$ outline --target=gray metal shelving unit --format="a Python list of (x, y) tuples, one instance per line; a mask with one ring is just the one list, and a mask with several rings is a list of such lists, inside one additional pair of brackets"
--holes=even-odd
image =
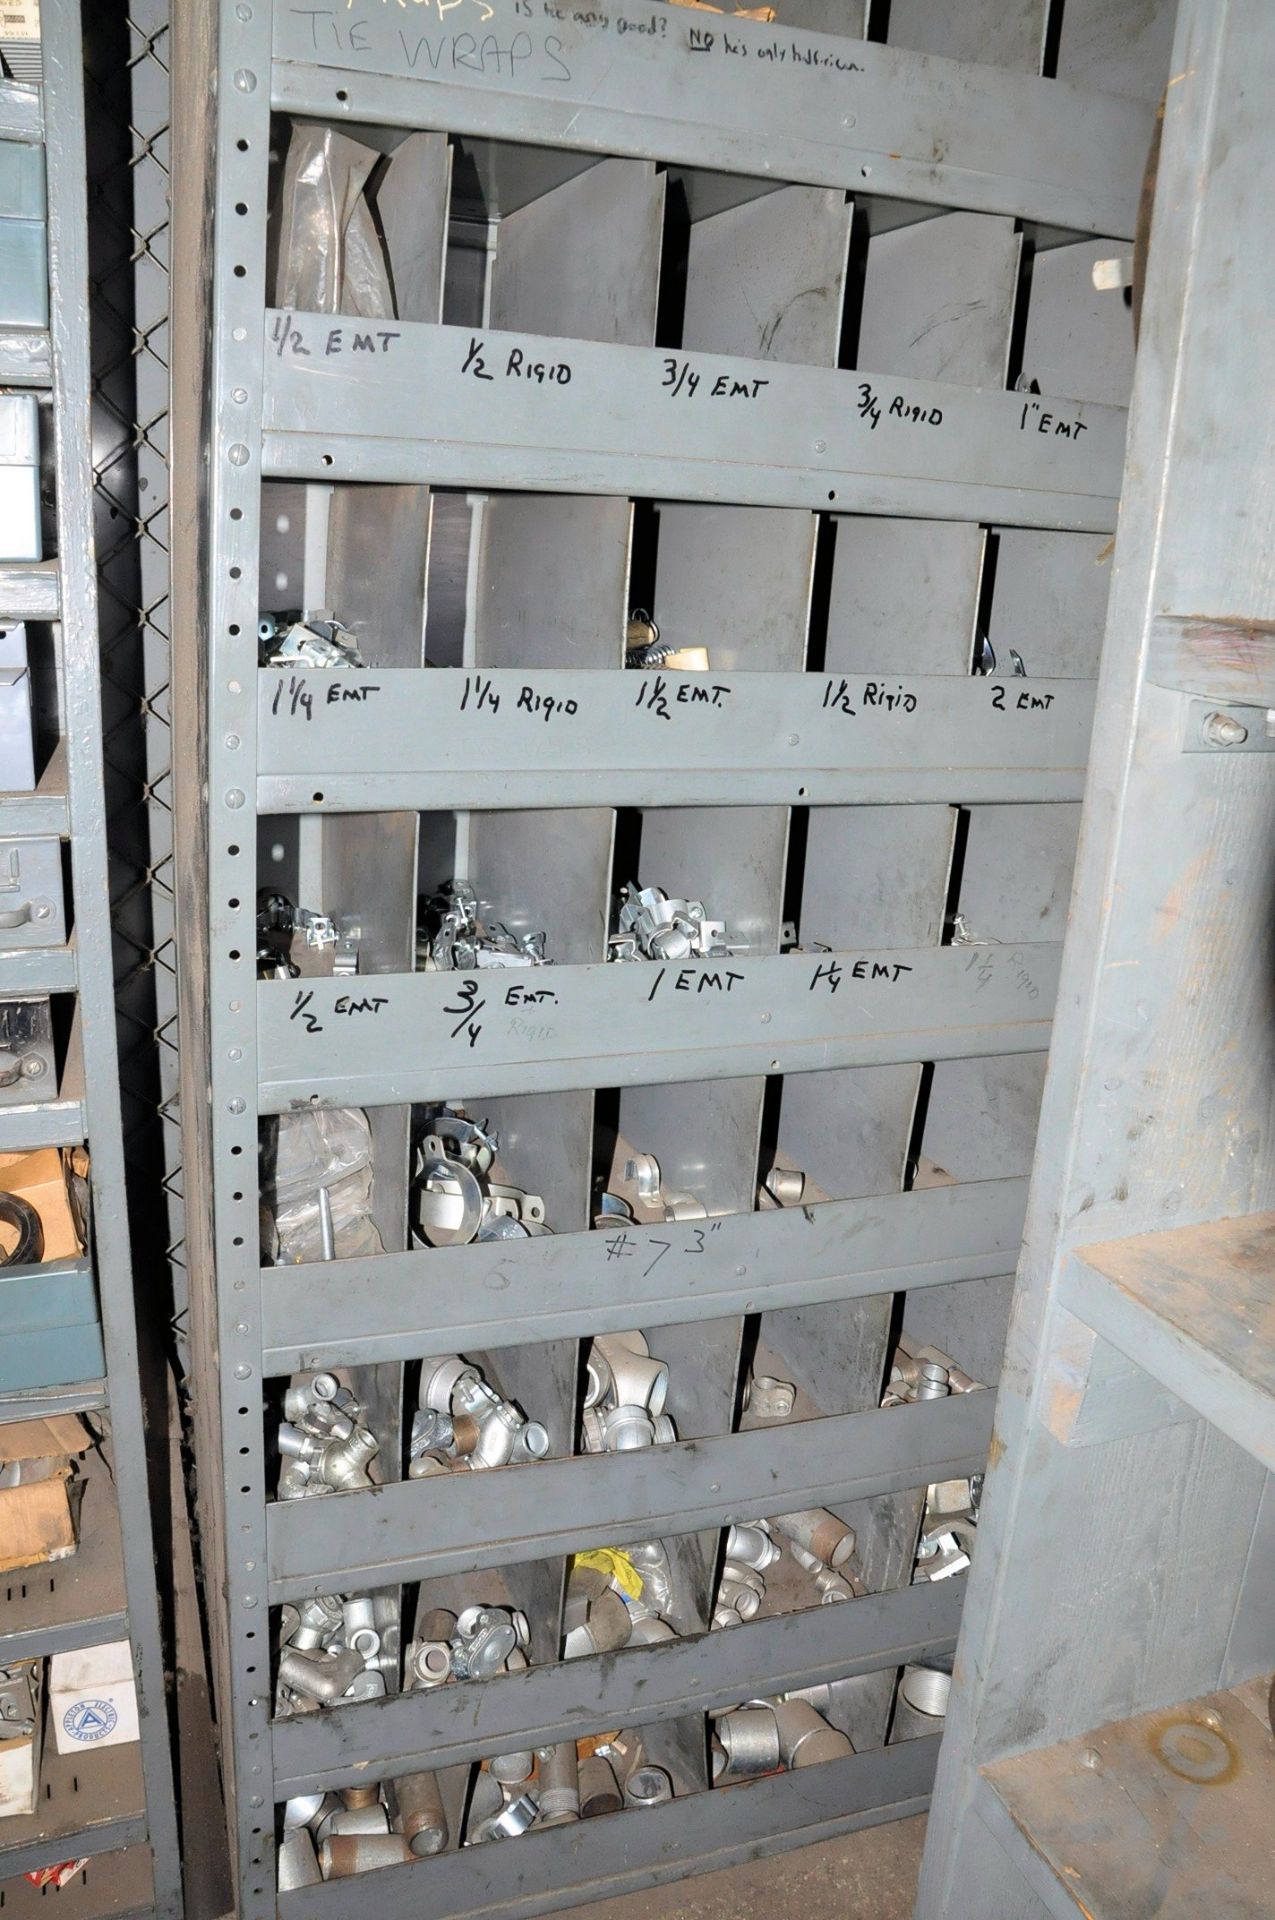
[(106, 1430), (103, 1449), (87, 1459), (79, 1550), (64, 1563), (0, 1579), (0, 1659), (27, 1658), (128, 1638), (132, 1645), (141, 1724), (139, 1744), (64, 1759), (46, 1740), (39, 1812), (0, 1823), (0, 1894), (6, 1915), (34, 1915), (48, 1897), (20, 1877), (32, 1868), (84, 1855), (86, 1870), (56, 1897), (79, 1920), (107, 1914), (179, 1914), (181, 1889), (138, 1350), (138, 1327), (125, 1207), (102, 768), (102, 732), (92, 514), (84, 104), (79, 7), (66, 0), (43, 0), (38, 43), (24, 42), (24, 82), (0, 81), (0, 138), (43, 146), (47, 189), (49, 327), (8, 330), (0, 341), (0, 383), (39, 392), (57, 555), (36, 565), (0, 567), (0, 619), (26, 622), (34, 677), (42, 692), (36, 715), (42, 765), (35, 792), (0, 795), (0, 833), (20, 839), (48, 834), (67, 844), (71, 936), (65, 948), (0, 955), (4, 991), (57, 993), (71, 1009), (57, 1098), (2, 1110), (0, 1140), (5, 1150), (87, 1144), (91, 1161), (92, 1252), (105, 1356), (104, 1378), (0, 1395), (0, 1420), (27, 1419), (60, 1412), (91, 1411)]
[[(925, 1488), (983, 1469), (993, 1391), (881, 1408), (898, 1323), (995, 1384), (1054, 1000), (1121, 474), (1132, 345), (1123, 302), (1093, 291), (1093, 261), (1129, 250), (1153, 114), (1150, 101), (1098, 91), (1104, 11), (1077, 1), (1042, 79), (1050, 9), (969, 8), (958, 32), (895, 0), (889, 46), (865, 40), (865, 9), (794, 0), (774, 28), (632, 0), (579, 8), (515, 0), (365, 12), (211, 3), (175, 23), (174, 702), (186, 1232), (207, 1588), (229, 1819), (244, 1920), (274, 1914), (276, 1811), (287, 1798), (636, 1725), (661, 1742), (680, 1791), (671, 1803), (383, 1871), (373, 1885), (386, 1914), (541, 1913), (917, 1810), (927, 1802), (938, 1738), (904, 1738), (891, 1717), (899, 1668), (953, 1650), (964, 1583), (911, 1583)], [(529, 1613), (530, 1672), (274, 1718), (273, 1631), (280, 1606), (351, 1589), (445, 1603), (476, 1581)], [(394, 312), (313, 314), (282, 298), (267, 196), (290, 121), (348, 131), (384, 157), (376, 202)], [(260, 1127), (273, 1116), (348, 1106), (372, 1115), (380, 1256), (263, 1268), (258, 1239)], [(411, 1108), (442, 1099), (491, 1115), (549, 1207), (553, 1238), (425, 1252), (408, 1243)], [(482, 1352), (522, 1403), (540, 1395), (554, 1455), (545, 1463), (428, 1483), (402, 1478), (403, 1367), (444, 1352)], [(865, 1597), (706, 1633), (720, 1529), (811, 1504), (831, 1505), (858, 1528)], [(562, 1556), (656, 1536), (676, 1541), (690, 1596), (679, 1641), (560, 1664)], [(319, 1367), (355, 1372), (382, 1441), (380, 1486), (321, 1499), (274, 1500), (268, 1427), (289, 1374)], [(844, 1680), (852, 1756), (725, 1791), (709, 1789), (704, 1714), (716, 1705)], [(622, 1457), (574, 1455), (580, 1341), (638, 1324), (669, 1364), (679, 1443)], [(416, 902), (461, 859), (515, 928), (546, 927), (555, 964), (533, 1010), (500, 975), (415, 972)], [(608, 903), (639, 838), (644, 879), (706, 900), (750, 945), (728, 967), (604, 966)], [(277, 884), (361, 930), (359, 979), (256, 980), (256, 890)], [(595, 1143), (653, 1150), (672, 1186), (704, 1193), (706, 1222), (616, 1235), (589, 1231)], [(257, 668), (259, 611), (330, 605), (357, 628), (366, 667), (355, 675)], [(664, 633), (711, 649), (709, 688), (623, 670), (627, 613), (646, 594)], [(803, 1420), (764, 1430), (738, 1412), (742, 1378), (758, 1357), (801, 1388)], [(805, 1206), (754, 1211), (769, 1160), (807, 1172)], [(350, 1910), (336, 1883), (283, 1893), (288, 1920)], [(792, 914), (806, 947), (780, 951)]]
[(1269, 1685), (1275, 1661), (1272, 1370), (1272, 1080), (1275, 1058), (1269, 986), (1275, 765), (1270, 756), (1275, 667), (1269, 616), (1273, 502), (1270, 417), (1247, 397), (1269, 389), (1271, 267), (1256, 180), (1269, 171), (1275, 32), (1261, 0), (1183, 0), (1166, 103), (1123, 505), (1075, 900), (1003, 1388), (983, 1519), (916, 1912), (925, 1920), (987, 1912), (1018, 1920), (1268, 1913), (1274, 1855), (1269, 1813), (1275, 1766)]

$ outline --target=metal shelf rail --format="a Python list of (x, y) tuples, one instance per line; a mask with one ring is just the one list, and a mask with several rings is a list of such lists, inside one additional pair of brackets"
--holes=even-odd
[[(487, 1755), (641, 1725), (677, 1778), (671, 1803), (384, 1870), (374, 1890), (386, 1914), (536, 1913), (903, 1814), (925, 1805), (938, 1744), (891, 1723), (899, 1667), (952, 1652), (963, 1583), (911, 1584), (925, 1488), (983, 1470), (993, 1392), (881, 1409), (895, 1312), (994, 1384), (1058, 966), (1123, 453), (1129, 316), (1091, 288), (1092, 261), (1128, 247), (1153, 115), (1147, 103), (1039, 76), (1046, 25), (1000, 69), (865, 41), (862, 6), (827, 34), (795, 0), (776, 29), (630, 0), (334, 10), (208, 1), (175, 21), (174, 700), (184, 1153), (201, 1508), (228, 1816), (243, 1920), (274, 1915), (277, 1810), (287, 1798), (434, 1769), (448, 1782)], [(465, 1590), (525, 1605), (534, 1643), (530, 1672), (276, 1717), (272, 1645), (280, 1608), (350, 1589), (448, 1607)], [(348, 132), (383, 157), (377, 209), (396, 305), (374, 318), (286, 297), (266, 195), (292, 119)], [(381, 1255), (263, 1267), (257, 1169), (263, 1122), (353, 1105), (371, 1116)], [(536, 1166), (554, 1237), (439, 1251), (410, 1245), (406, 1204), (413, 1105), (464, 1098)], [(519, 1401), (550, 1400), (551, 1460), (422, 1483), (402, 1476), (404, 1368), (442, 1352), (480, 1352)], [(813, 1502), (854, 1518), (868, 1592), (859, 1600), (707, 1633), (718, 1530)], [(675, 1543), (693, 1598), (676, 1641), (560, 1665), (563, 1556), (656, 1535)], [(379, 1486), (318, 1499), (274, 1500), (269, 1426), (288, 1375), (320, 1366), (356, 1379), (381, 1441)], [(705, 1711), (733, 1700), (849, 1682), (853, 1755), (728, 1792), (709, 1789)], [(619, 1457), (574, 1458), (579, 1341), (638, 1323), (668, 1364), (679, 1443)], [(526, 978), (415, 971), (416, 903), (464, 860), (518, 927), (548, 927), (552, 971)], [(731, 917), (751, 951), (685, 968), (605, 966), (608, 899), (639, 832), (644, 874)], [(589, 1230), (596, 1098), (616, 1137), (655, 1152), (674, 1187), (711, 1184), (707, 1222), (610, 1236)], [(360, 928), (359, 979), (256, 980), (256, 892), (276, 883)], [(332, 606), (359, 631), (361, 672), (258, 668), (262, 609)], [(660, 628), (712, 652), (709, 680), (624, 672), (626, 616), (652, 578)], [(738, 1411), (747, 1360), (797, 1381), (808, 1419), (762, 1430)], [(806, 1174), (811, 1205), (755, 1212), (762, 1145)], [(337, 1882), (280, 1893), (286, 1920), (350, 1911)], [(801, 855), (801, 950), (780, 949)]]
[(57, 556), (38, 564), (0, 567), (0, 622), (27, 622), (32, 654), (48, 658), (49, 703), (36, 714), (44, 761), (34, 793), (0, 794), (0, 834), (16, 839), (49, 834), (68, 844), (74, 933), (66, 948), (0, 955), (4, 991), (73, 995), (74, 1011), (57, 1098), (0, 1112), (0, 1141), (6, 1151), (87, 1143), (91, 1158), (92, 1247), (105, 1357), (105, 1377), (0, 1395), (0, 1420), (92, 1410), (108, 1429), (106, 1448), (87, 1468), (79, 1548), (72, 1560), (0, 1580), (0, 1662), (126, 1639), (131, 1640), (141, 1728), (139, 1746), (59, 1759), (45, 1742), (44, 1789), (36, 1815), (0, 1823), (0, 1904), (18, 1916), (33, 1913), (43, 1897), (19, 1876), (34, 1867), (87, 1856), (89, 1869), (60, 1896), (76, 1914), (152, 1913), (169, 1919), (181, 1911), (181, 1891), (138, 1353), (138, 1332), (125, 1205), (103, 790), (96, 584), (92, 527), (85, 129), (80, 14), (71, 0), (45, 0), (39, 11), (38, 62), (23, 48), (39, 83), (0, 81), (0, 138), (44, 147), (50, 324), (7, 330), (0, 342), (0, 379), (40, 395), (51, 441)]
[(1188, 1916), (1211, 1904), (1236, 1916), (1268, 1911), (1273, 1854), (1267, 1807), (1275, 1764), (1269, 1693), (1275, 1646), (1269, 1597), (1275, 1542), (1271, 1241), (1275, 1192), (1270, 1093), (1275, 1060), (1269, 981), (1275, 767), (1270, 742), (1272, 457), (1269, 422), (1247, 404), (1275, 372), (1266, 315), (1271, 275), (1260, 207), (1248, 188), (1268, 158), (1275, 38), (1261, 0), (1184, 0), (1167, 93), (1117, 562), (1098, 701), (1090, 792), (1037, 1157), (991, 1468), (916, 1911), (927, 1920), (991, 1911), (1010, 1920)]

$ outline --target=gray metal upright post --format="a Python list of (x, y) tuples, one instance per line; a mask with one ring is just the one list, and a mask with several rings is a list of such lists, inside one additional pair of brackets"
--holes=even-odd
[(1275, 1661), (1271, 1270), (1275, 1198), (1275, 1036), (1270, 979), (1275, 896), (1271, 556), (1275, 548), (1275, 452), (1269, 396), (1275, 383), (1269, 207), (1275, 26), (1265, 0), (1188, 0), (1182, 9), (1167, 95), (1120, 527), (1075, 894), (996, 1433), (917, 1908), (919, 1920), (1173, 1915), (1269, 1913), (1275, 1748), (1267, 1720), (1267, 1677)]

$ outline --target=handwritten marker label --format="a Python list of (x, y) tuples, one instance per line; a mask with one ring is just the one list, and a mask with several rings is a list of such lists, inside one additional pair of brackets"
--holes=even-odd
[(1087, 430), (1087, 423), (1078, 419), (1067, 420), (1053, 412), (1044, 409), (1041, 401), (1033, 399), (1024, 403), (1020, 415), (1019, 432), (1035, 432), (1052, 436), (1076, 439)]
[[(676, 356), (663, 358), (661, 387), (670, 398), (694, 399), (700, 390), (703, 378), (690, 361)], [(711, 385), (705, 389), (706, 397), (748, 400), (755, 400), (772, 383), (769, 378), (718, 373), (713, 377)]]
[(567, 361), (549, 362), (531, 359), (526, 349), (519, 347), (509, 348), (503, 361), (488, 367), (486, 339), (471, 335), (460, 369), (462, 374), (484, 382), (492, 382), (499, 378), (528, 381), (541, 385), (567, 386), (572, 380), (572, 369)]
[(997, 711), (1036, 712), (1046, 712), (1053, 706), (1056, 696), (1050, 692), (1036, 692), (1027, 687), (1014, 693), (1012, 683), (999, 682), (992, 689), (992, 708)]
[(880, 426), (882, 419), (895, 420), (914, 425), (921, 424), (937, 427), (943, 424), (944, 417), (942, 409), (938, 405), (909, 402), (903, 394), (895, 392), (885, 401), (870, 382), (864, 381), (858, 386), (858, 410), (860, 418), (868, 422), (870, 431), (874, 431)]

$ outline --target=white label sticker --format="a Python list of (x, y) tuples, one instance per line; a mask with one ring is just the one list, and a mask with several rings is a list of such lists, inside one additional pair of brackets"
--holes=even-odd
[(40, 37), (40, 0), (0, 0), (0, 40), (19, 41), (38, 41)]

